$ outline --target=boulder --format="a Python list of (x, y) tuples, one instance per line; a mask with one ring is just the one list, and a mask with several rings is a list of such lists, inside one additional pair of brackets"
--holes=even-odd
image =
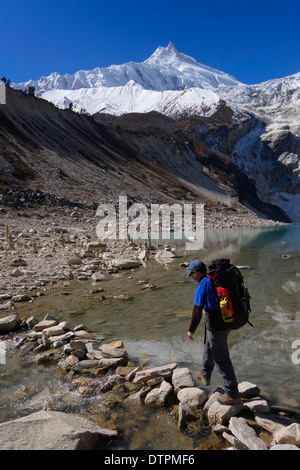
[[(89, 339), (94, 339), (94, 335), (93, 334), (88, 332), (89, 331), (82, 330), (76, 331), (78, 330), (72, 332), (76, 337), (79, 337)], [(65, 333), (67, 334), (68, 333), (72, 333), (70, 332)]]
[(84, 341), (82, 340), (77, 340), (75, 339), (70, 341), (70, 348), (73, 350), (77, 350), (79, 349), (85, 352), (86, 352), (86, 345)]
[(174, 369), (176, 369), (177, 365), (177, 363), (171, 363), (169, 364), (155, 367), (147, 369), (140, 371), (137, 372), (133, 381), (135, 383), (137, 383), (146, 382), (155, 377), (161, 376), (167, 378), (171, 377)]
[[(243, 407), (243, 405), (226, 405), (220, 404), (216, 399), (208, 408), (207, 413), (208, 419), (213, 423), (225, 424), (228, 423), (230, 419), (240, 412)], [(205, 409), (207, 405), (206, 403), (205, 407)]]
[(30, 415), (11, 421), (0, 424), (0, 450), (92, 450), (97, 442), (102, 438), (109, 438), (117, 436), (117, 431), (104, 429), (85, 418), (68, 413), (53, 411), (40, 411)]
[(57, 325), (57, 322), (58, 321), (49, 319), (50, 320), (44, 320), (34, 325), (33, 330), (36, 332), (40, 332), (45, 329), (53, 327)]
[(58, 325), (57, 325), (43, 329), (42, 333), (47, 335), (48, 336), (54, 336), (63, 335), (64, 333), (64, 329)]
[(38, 323), (38, 320), (33, 316), (30, 317), (26, 319), (26, 323), (27, 327), (31, 329), (32, 328)]
[(46, 314), (43, 320), (46, 321), (47, 321), (51, 320), (56, 322), (56, 324), (59, 324), (59, 322), (58, 318), (53, 315), (49, 314)]
[(292, 444), (298, 446), (300, 446), (300, 424), (298, 423), (294, 423), (290, 425), (285, 427), (284, 427), (276, 432), (274, 435), (273, 442), (277, 444)]
[(82, 259), (79, 257), (75, 257), (77, 258), (70, 258), (67, 262), (69, 266), (79, 265), (82, 264)]
[(26, 294), (16, 294), (18, 295), (14, 295), (11, 300), (13, 301), (11, 302), (24, 302), (32, 300), (32, 298)]
[(249, 448), (242, 442), (233, 435), (226, 431), (225, 430), (222, 434), (222, 437), (226, 440), (232, 445), (234, 449), (243, 450), (249, 450)]
[(180, 389), (188, 387), (194, 387), (195, 383), (195, 382), (189, 369), (187, 368), (176, 368), (173, 373), (172, 378), (172, 382), (174, 387), (175, 393), (178, 393)]
[(230, 432), (227, 426), (219, 424), (215, 424), (217, 425), (213, 425), (212, 428), (213, 432), (217, 434), (217, 435), (221, 435), (224, 433), (222, 432), (230, 433)]
[(71, 366), (72, 366), (76, 365), (79, 361), (79, 358), (73, 354), (71, 354), (65, 359), (67, 363)]
[(135, 374), (139, 369), (140, 368), (133, 366), (120, 366), (116, 369), (116, 373), (121, 376), (123, 377), (127, 377), (129, 375), (134, 372)]
[(14, 305), (12, 301), (9, 301), (5, 302), (6, 303), (0, 305), (0, 310), (6, 310), (11, 309), (15, 306)]
[(199, 407), (191, 406), (188, 403), (180, 402), (178, 408), (178, 421), (177, 426), (179, 430), (186, 431), (189, 435), (193, 435), (195, 436), (200, 434), (198, 433), (202, 433), (205, 426), (204, 416), (203, 412)]
[(147, 385), (151, 387), (153, 387), (161, 383), (164, 379), (165, 378), (158, 376), (160, 377), (155, 377), (146, 382), (146, 386)]
[(24, 276), (24, 272), (23, 272), (18, 269), (16, 269), (12, 271), (11, 276), (15, 277), (19, 277)]
[(195, 408), (190, 406), (187, 402), (181, 402), (179, 403), (178, 412), (178, 424), (177, 422), (178, 429), (183, 430), (186, 428), (187, 424), (195, 419), (194, 409)]
[(27, 265), (26, 261), (21, 258), (16, 258), (18, 259), (13, 260), (11, 264), (11, 266), (16, 267), (23, 266), (27, 266)]
[(249, 426), (244, 418), (240, 417), (241, 418), (232, 417), (229, 422), (229, 428), (233, 435), (241, 442), (250, 450), (268, 450), (267, 446), (256, 434), (253, 428)]
[(100, 359), (98, 364), (101, 369), (116, 368), (119, 366), (124, 365), (127, 363), (127, 359), (122, 356), (123, 357), (111, 358), (104, 358)]
[(57, 341), (70, 341), (75, 335), (73, 331), (69, 331), (61, 335), (54, 336), (50, 336), (49, 339), (50, 343), (53, 343)]
[(96, 272), (94, 273), (93, 273), (91, 277), (93, 281), (97, 282), (102, 281), (106, 278), (105, 277), (101, 272)]
[(73, 366), (72, 369), (75, 372), (80, 373), (84, 373), (89, 371), (92, 369), (98, 368), (99, 364), (99, 361), (95, 360), (82, 360)]
[(137, 267), (140, 265), (140, 262), (138, 261), (128, 259), (120, 258), (114, 258), (116, 259), (112, 260), (112, 266), (121, 269), (129, 269)]
[(156, 253), (155, 258), (155, 259), (166, 258), (175, 258), (176, 256), (176, 255), (173, 251), (161, 250), (160, 250)]
[(104, 356), (102, 352), (98, 350), (95, 349), (93, 350), (92, 351), (87, 353), (88, 360), (89, 359), (97, 359), (99, 360), (104, 359)]
[(270, 408), (266, 400), (262, 398), (257, 398), (255, 399), (251, 399), (243, 401), (244, 409), (250, 410), (248, 411), (263, 413), (268, 413), (270, 410)]
[(92, 241), (87, 244), (87, 247), (86, 247), (88, 251), (90, 250), (101, 251), (105, 251), (107, 247), (106, 243), (105, 243), (98, 241)]
[(85, 344), (86, 351), (89, 353), (93, 353), (93, 352), (98, 350), (99, 352), (99, 343), (96, 341), (87, 341)]
[(13, 314), (1, 319), (0, 320), (0, 334), (8, 333), (9, 332), (13, 331), (16, 326), (17, 322), (17, 315)]
[(125, 381), (125, 378), (117, 374), (113, 374), (108, 377), (104, 383), (104, 384), (101, 385), (99, 389), (102, 392), (106, 392), (111, 390), (116, 386)]
[(142, 389), (131, 395), (129, 395), (128, 400), (133, 400), (139, 403), (144, 403), (144, 400), (147, 394), (151, 391), (151, 387), (147, 386), (143, 386)]
[(46, 353), (39, 355), (36, 356), (35, 360), (37, 363), (44, 364), (52, 361), (55, 357), (54, 353), (52, 352), (48, 353)]
[(207, 399), (207, 394), (202, 390), (196, 387), (187, 387), (189, 388), (184, 388), (179, 391), (177, 395), (177, 397), (180, 403), (186, 403), (191, 407), (200, 407), (204, 404)]
[(100, 347), (99, 349), (103, 357), (108, 358), (116, 358), (127, 357), (128, 355), (126, 350), (124, 349), (108, 349), (101, 346)]
[[(86, 357), (86, 352), (81, 349), (74, 349), (71, 354), (76, 357), (80, 360), (81, 360)], [(54, 342), (53, 345), (54, 347)]]
[(59, 323), (58, 326), (60, 327), (65, 331), (66, 331), (70, 329), (69, 326), (69, 325), (67, 321), (63, 321)]
[(147, 395), (145, 399), (145, 404), (148, 405), (164, 406), (167, 397), (171, 392), (173, 390), (172, 385), (165, 381), (163, 381), (160, 385), (160, 386), (151, 390)]
[(300, 450), (296, 445), (290, 444), (278, 444), (273, 446), (268, 450)]
[(206, 403), (205, 402), (204, 410), (207, 411), (208, 411), (209, 407), (223, 394), (225, 393), (222, 387), (218, 386), (215, 391), (210, 394), (208, 399)]
[(272, 434), (280, 430), (284, 427), (284, 425), (280, 423), (276, 417), (271, 415), (265, 415), (258, 413), (260, 412), (254, 412), (254, 417), (256, 421), (259, 426), (265, 429)]
[(240, 394), (242, 398), (252, 398), (257, 396), (260, 394), (260, 390), (258, 386), (257, 385), (250, 382), (245, 381), (238, 384), (238, 389)]
[(109, 345), (109, 348), (112, 349), (123, 349), (124, 347), (123, 341), (119, 340), (114, 340), (116, 341), (112, 341)]

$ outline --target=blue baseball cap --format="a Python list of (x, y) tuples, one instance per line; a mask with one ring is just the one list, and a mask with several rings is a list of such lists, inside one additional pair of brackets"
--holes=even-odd
[(201, 261), (199, 260), (194, 260), (190, 262), (189, 267), (189, 271), (187, 275), (188, 278), (194, 271), (205, 272), (207, 271), (206, 265)]

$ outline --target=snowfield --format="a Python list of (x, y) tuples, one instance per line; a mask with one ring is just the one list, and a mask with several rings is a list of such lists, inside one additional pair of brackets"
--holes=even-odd
[(33, 86), (37, 95), (52, 102), (61, 108), (68, 108), (72, 102), (72, 109), (79, 112), (84, 111), (90, 114), (102, 112), (118, 115), (131, 112), (147, 112), (155, 110), (174, 117), (180, 114), (199, 114), (208, 115), (215, 111), (219, 98), (215, 92), (218, 88), (243, 85), (233, 77), (225, 73), (199, 63), (191, 57), (181, 53), (180, 54), (171, 42), (166, 48), (160, 47), (152, 54), (150, 58), (141, 63), (130, 62), (122, 65), (115, 65), (105, 68), (96, 68), (90, 71), (80, 71), (72, 75), (68, 74), (62, 75), (56, 72), (47, 77), (42, 77), (38, 80), (11, 85), (15, 88), (24, 89)]
[(98, 112), (103, 112), (114, 115), (118, 115), (135, 112), (142, 113), (153, 111), (157, 111), (169, 116), (175, 117), (184, 114), (199, 114), (208, 116), (214, 113), (219, 102), (219, 98), (217, 94), (211, 91), (198, 88), (192, 88), (181, 91), (173, 91), (169, 90), (160, 92), (145, 89), (131, 80), (129, 83), (121, 87), (113, 87), (83, 88), (76, 90), (53, 90), (45, 92), (40, 96), (61, 108), (68, 108), (71, 102), (73, 110), (79, 112), (84, 111), (90, 114), (94, 114)]

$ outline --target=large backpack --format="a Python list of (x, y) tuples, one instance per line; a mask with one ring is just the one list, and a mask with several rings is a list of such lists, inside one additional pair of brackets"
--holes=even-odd
[(231, 264), (229, 259), (222, 259), (215, 259), (208, 268), (208, 275), (212, 281), (215, 288), (218, 299), (220, 302), (220, 308), (223, 316), (224, 326), (225, 329), (239, 329), (247, 323), (253, 326), (249, 321), (249, 314), (251, 310), (250, 305), (250, 296), (248, 290), (244, 285), (244, 281), (240, 271), (235, 265)]

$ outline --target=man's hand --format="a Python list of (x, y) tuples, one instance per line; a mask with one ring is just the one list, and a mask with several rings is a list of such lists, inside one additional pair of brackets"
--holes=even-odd
[(194, 334), (193, 334), (189, 331), (188, 330), (187, 336), (190, 340), (194, 340)]

